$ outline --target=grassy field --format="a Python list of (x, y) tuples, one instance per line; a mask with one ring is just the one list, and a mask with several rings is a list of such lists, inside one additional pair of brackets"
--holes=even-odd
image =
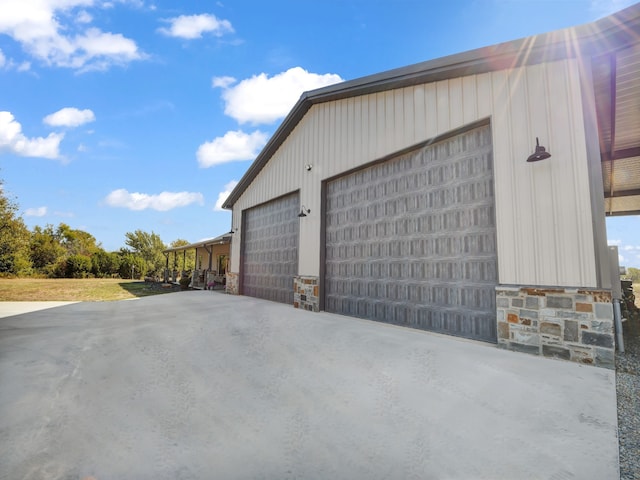
[(173, 292), (176, 288), (163, 288), (158, 284), (147, 283), (142, 281), (115, 279), (42, 279), (21, 278), (17, 279), (0, 279), (0, 301), (114, 301)]

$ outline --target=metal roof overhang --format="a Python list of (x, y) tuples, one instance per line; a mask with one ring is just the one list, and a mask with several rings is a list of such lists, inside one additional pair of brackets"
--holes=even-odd
[(170, 248), (163, 250), (163, 253), (167, 253), (183, 251), (191, 249), (209, 246), (215, 245), (228, 244), (231, 242), (231, 234), (223, 234), (223, 235), (210, 239), (203, 240), (201, 241), (186, 245), (175, 247)]
[(621, 215), (640, 214), (640, 27), (635, 28), (635, 42), (593, 58), (592, 63), (593, 78), (602, 166), (605, 209), (607, 215)]
[(591, 62), (603, 175), (603, 191), (607, 215), (640, 214), (640, 2), (626, 9), (592, 23), (482, 48), (381, 73), (303, 93), (301, 97), (223, 204), (223, 208), (230, 209), (282, 144), (311, 107), (315, 104), (429, 82), (570, 58), (589, 58)]

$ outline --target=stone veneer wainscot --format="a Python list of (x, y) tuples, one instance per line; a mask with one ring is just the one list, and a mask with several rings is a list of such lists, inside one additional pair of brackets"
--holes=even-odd
[(498, 346), (506, 349), (568, 360), (613, 369), (615, 342), (614, 338), (613, 309), (610, 291), (585, 289), (508, 287), (498, 286), (496, 292)]
[(227, 272), (226, 277), (226, 293), (237, 295), (239, 292), (238, 286), (239, 282), (239, 276), (237, 273), (233, 273)]
[(318, 277), (310, 276), (296, 276), (294, 279), (294, 307), (304, 309), (310, 311), (319, 312)]

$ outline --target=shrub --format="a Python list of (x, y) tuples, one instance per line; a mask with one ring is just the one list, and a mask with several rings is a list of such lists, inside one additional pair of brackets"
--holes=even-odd
[(86, 278), (91, 271), (92, 265), (90, 257), (83, 255), (71, 255), (66, 261), (65, 277), (70, 278)]

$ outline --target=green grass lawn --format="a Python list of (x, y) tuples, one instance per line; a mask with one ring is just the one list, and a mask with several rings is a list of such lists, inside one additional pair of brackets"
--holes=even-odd
[(16, 278), (12, 279), (0, 279), (0, 301), (108, 301), (121, 300), (159, 294), (168, 293), (175, 291), (175, 287), (166, 288), (161, 285), (137, 280), (107, 279), (49, 279)]

